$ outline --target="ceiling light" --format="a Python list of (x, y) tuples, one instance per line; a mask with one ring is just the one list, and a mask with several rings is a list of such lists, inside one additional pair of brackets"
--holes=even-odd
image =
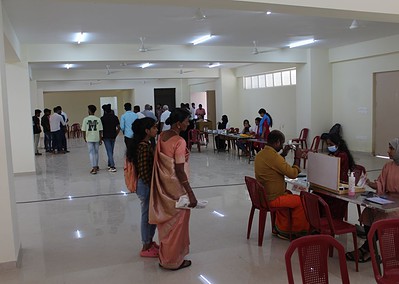
[(209, 63), (208, 66), (208, 68), (213, 68), (218, 67), (222, 64), (218, 63)]
[(65, 64), (65, 68), (68, 69), (70, 69), (72, 66), (72, 64)]
[(358, 24), (357, 20), (355, 19), (354, 19), (351, 24), (349, 28), (350, 29), (355, 29), (359, 27)]
[(149, 67), (153, 64), (149, 63), (145, 63), (140, 66), (140, 67), (144, 69), (145, 68)]
[(266, 14), (269, 15), (273, 12), (270, 11), (267, 11)]
[(194, 45), (196, 45), (204, 42), (210, 40), (213, 36), (209, 34), (210, 35), (203, 36), (191, 42)]
[(292, 48), (306, 45), (314, 43), (316, 41), (312, 38), (310, 39), (304, 40), (295, 42), (289, 45), (289, 48)]
[(81, 33), (78, 33), (76, 41), (78, 45), (79, 44), (82, 42), (83, 42), (85, 35), (83, 32), (79, 32)]

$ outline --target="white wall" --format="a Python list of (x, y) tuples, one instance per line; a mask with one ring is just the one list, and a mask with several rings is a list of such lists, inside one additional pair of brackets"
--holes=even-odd
[(14, 173), (18, 173), (35, 172), (35, 166), (33, 140), (32, 115), (35, 114), (31, 112), (31, 101), (28, 65), (27, 63), (17, 63), (15, 64), (6, 64), (7, 89), (9, 110), (13, 110), (9, 113), (10, 119), (10, 125), (11, 133), (13, 165)]
[[(332, 89), (333, 95), (333, 119), (341, 122), (343, 129), (343, 135), (348, 144), (349, 148), (354, 151), (360, 151), (371, 152), (373, 143), (372, 139), (373, 119), (373, 73), (378, 72), (399, 70), (399, 52), (396, 53), (339, 62), (332, 63), (332, 71), (333, 85)], [(399, 129), (392, 129), (392, 137), (399, 137)], [(385, 40), (379, 40), (382, 47), (386, 44)], [(356, 50), (360, 47), (353, 44), (352, 48)]]

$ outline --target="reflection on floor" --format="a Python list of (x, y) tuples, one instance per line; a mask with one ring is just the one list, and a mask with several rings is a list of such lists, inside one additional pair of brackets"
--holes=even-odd
[[(272, 236), (268, 219), (263, 247), (257, 247), (257, 215), (254, 221), (251, 238), (246, 240), (246, 231), (250, 202), (244, 183), (244, 175), (253, 176), (253, 163), (248, 164), (246, 157), (238, 157), (232, 153), (214, 153), (211, 146), (199, 153), (194, 148), (190, 158), (191, 172), (190, 181), (198, 198), (209, 200), (207, 208), (193, 211), (190, 225), (191, 237), (190, 258), (193, 262), (192, 267), (173, 272), (160, 269), (157, 260), (140, 258), (140, 206), (136, 194), (122, 194), (125, 190), (122, 165), (123, 165), (124, 145), (122, 137), (118, 137), (115, 151), (118, 173), (107, 173), (105, 148), (101, 145), (100, 172), (91, 176), (87, 149), (82, 139), (69, 139), (71, 153), (58, 155), (46, 154), (36, 157), (37, 175), (26, 175), (15, 177), (18, 216), (23, 252), (23, 265), (21, 269), (1, 272), (0, 283), (207, 283), (287, 283), (284, 255), (289, 243)], [(352, 283), (370, 283), (374, 281), (371, 263), (359, 264), (360, 272), (356, 273), (353, 262), (347, 264)], [(386, 160), (374, 158), (367, 154), (355, 153), (356, 162), (365, 166), (371, 178), (376, 178)], [(330, 265), (331, 283), (340, 283), (336, 253)], [(339, 240), (348, 250), (352, 250), (352, 236), (339, 236)], [(354, 206), (350, 206), (350, 222), (356, 222), (357, 214)]]

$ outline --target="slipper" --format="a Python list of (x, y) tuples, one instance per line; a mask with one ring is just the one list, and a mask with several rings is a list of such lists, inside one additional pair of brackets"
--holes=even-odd
[(163, 267), (159, 262), (159, 265), (161, 268), (174, 271), (179, 270), (183, 268), (185, 268), (191, 266), (192, 263), (191, 260), (183, 260), (182, 264), (177, 268), (171, 269)]
[(157, 258), (159, 257), (159, 252), (156, 248), (152, 247), (150, 249), (146, 250), (140, 252), (140, 256), (142, 257)]
[[(371, 259), (370, 253), (363, 248), (362, 247), (358, 249), (358, 258), (359, 256), (358, 262), (360, 263), (364, 263), (370, 261)], [(355, 258), (354, 251), (350, 252), (347, 252), (345, 255), (347, 260), (350, 261), (355, 261)]]

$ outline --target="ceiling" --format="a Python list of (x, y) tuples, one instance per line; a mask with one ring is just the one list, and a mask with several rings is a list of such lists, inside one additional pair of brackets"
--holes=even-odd
[[(239, 47), (248, 49), (248, 54), (255, 57), (253, 41), (256, 41), (259, 52), (285, 48), (294, 41), (314, 36), (317, 41), (311, 47), (322, 48), (331, 48), (393, 35), (399, 33), (399, 23), (370, 21), (359, 14), (357, 29), (349, 29), (353, 19), (352, 15), (336, 14), (321, 17), (319, 13), (305, 13), (301, 10), (290, 9), (290, 14), (277, 5), (266, 5), (262, 6), (240, 5), (233, 1), (169, 1), (175, 4), (161, 5), (164, 1), (139, 1), (69, 0), (3, 0), (3, 7), (19, 40), (22, 45), (41, 44), (51, 45), (56, 44), (74, 44), (76, 33), (81, 32), (87, 33), (87, 37), (81, 45), (91, 44), (96, 45), (131, 45), (132, 51), (138, 54), (135, 61), (130, 61), (129, 58), (114, 61), (104, 60), (89, 61), (79, 60), (72, 62), (54, 62), (47, 60), (31, 63), (32, 70), (49, 70), (63, 68), (66, 63), (74, 64), (73, 68), (85, 70), (104, 69), (118, 70), (140, 68), (140, 64), (147, 61), (153, 55), (163, 52), (162, 60), (156, 60), (151, 68), (166, 68), (187, 71), (191, 68), (207, 68), (210, 62), (205, 55), (200, 59), (188, 57), (184, 60), (174, 60), (173, 47), (163, 53), (164, 46), (191, 46), (190, 42), (199, 36), (206, 34), (214, 35), (213, 39), (201, 45), (211, 48), (225, 47), (227, 53), (229, 47)], [(223, 67), (231, 68), (247, 64), (238, 58), (230, 62), (221, 62)], [(141, 46), (140, 37), (145, 38), (144, 45), (148, 52), (138, 52)], [(223, 8), (218, 7), (217, 2), (225, 2)], [(270, 15), (265, 14), (269, 9)]]

